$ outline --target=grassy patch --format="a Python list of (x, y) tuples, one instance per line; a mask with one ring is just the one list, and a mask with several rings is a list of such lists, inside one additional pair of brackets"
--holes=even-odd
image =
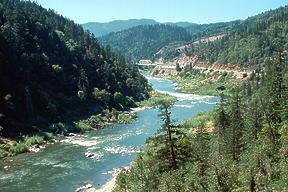
[(236, 82), (235, 78), (234, 78), (232, 73), (222, 72), (222, 73), (217, 71), (206, 73), (202, 73), (201, 74), (199, 70), (191, 70), (193, 71), (177, 74), (179, 75), (170, 77), (173, 81), (177, 83), (177, 91), (184, 93), (188, 93), (204, 95), (218, 95), (217, 91), (217, 87), (223, 85), (228, 89), (230, 89)]
[(184, 122), (181, 126), (181, 127), (189, 129), (200, 129), (205, 127), (206, 125), (207, 127), (207, 123), (212, 121), (214, 117), (214, 111), (212, 110), (210, 111), (202, 112), (197, 114), (196, 116), (191, 119)]

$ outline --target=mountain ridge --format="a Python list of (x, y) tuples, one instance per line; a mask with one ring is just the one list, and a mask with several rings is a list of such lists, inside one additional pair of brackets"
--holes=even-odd
[(185, 28), (190, 27), (195, 25), (199, 25), (199, 24), (187, 22), (188, 21), (170, 22), (159, 22), (153, 19), (148, 19), (144, 18), (142, 19), (137, 19), (119, 20), (115, 20), (107, 22), (89, 22), (81, 24), (84, 29), (88, 30), (92, 33), (97, 37), (100, 37), (108, 34), (112, 32), (117, 32), (132, 28), (137, 26), (146, 25), (165, 24), (174, 25)]

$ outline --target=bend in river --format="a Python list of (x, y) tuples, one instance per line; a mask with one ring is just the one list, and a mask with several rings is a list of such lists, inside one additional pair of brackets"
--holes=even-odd
[[(23, 154), (0, 161), (0, 188), (2, 192), (34, 191), (49, 192), (62, 192), (73, 191), (84, 184), (89, 183), (98, 188), (110, 180), (112, 176), (111, 172), (114, 168), (118, 168), (128, 166), (145, 142), (146, 138), (156, 134), (157, 130), (161, 125), (161, 121), (158, 115), (158, 109), (146, 109), (137, 113), (138, 117), (136, 121), (127, 125), (114, 125), (101, 130), (96, 130), (84, 135), (77, 135), (63, 140), (59, 143), (49, 146), (44, 150), (37, 153), (31, 153)], [(178, 100), (172, 109), (172, 117), (176, 123), (180, 123), (190, 118), (200, 112), (211, 109), (218, 102), (218, 97), (204, 96), (177, 93), (171, 81), (162, 79), (152, 78), (148, 78), (154, 89), (158, 91), (176, 96)], [(90, 156), (91, 158), (85, 157)]]

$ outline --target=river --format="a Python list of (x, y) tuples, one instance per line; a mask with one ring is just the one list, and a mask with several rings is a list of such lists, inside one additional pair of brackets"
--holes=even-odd
[[(158, 113), (158, 109), (146, 109), (142, 111), (139, 111), (137, 120), (131, 124), (125, 125), (114, 125), (101, 130), (96, 130), (84, 135), (71, 137), (58, 143), (49, 146), (45, 149), (37, 153), (30, 153), (22, 154), (0, 160), (0, 192), (17, 192), (21, 191), (38, 192), (64, 192), (73, 191), (77, 188), (87, 183), (92, 184), (96, 189), (100, 187), (112, 178), (111, 170), (129, 165), (134, 158), (136, 154), (144, 144), (147, 137), (155, 135), (161, 123)], [(180, 123), (192, 117), (199, 112), (211, 109), (215, 105), (218, 100), (216, 97), (194, 95), (177, 93), (172, 81), (154, 78), (148, 78), (154, 89), (166, 93), (176, 96), (178, 100), (172, 110), (172, 117), (176, 123)], [(86, 157), (87, 153), (94, 155), (93, 159)], [(4, 170), (5, 165), (10, 167)]]

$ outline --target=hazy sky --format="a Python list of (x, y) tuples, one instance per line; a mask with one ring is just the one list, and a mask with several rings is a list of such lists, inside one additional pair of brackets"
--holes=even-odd
[(248, 17), (267, 10), (277, 8), (284, 5), (288, 5), (288, 0), (34, 0), (44, 7), (53, 9), (58, 13), (63, 15), (73, 20), (78, 23), (83, 23), (92, 21), (99, 22), (105, 22), (113, 20), (119, 20), (147, 18), (154, 19), (161, 22), (178, 21), (187, 21), (197, 23), (208, 23), (233, 20), (238, 19), (244, 19)]

